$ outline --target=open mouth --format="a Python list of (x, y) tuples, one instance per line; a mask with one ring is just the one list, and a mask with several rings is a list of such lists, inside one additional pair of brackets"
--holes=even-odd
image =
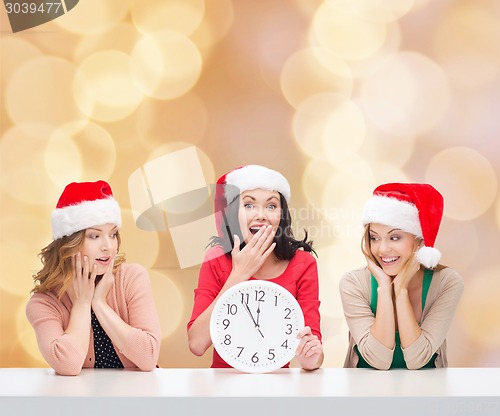
[(394, 263), (400, 258), (398, 257), (381, 257), (382, 262), (387, 265), (389, 265)]
[(255, 235), (261, 228), (266, 227), (265, 225), (260, 225), (256, 226), (253, 226), (249, 228), (251, 234)]
[(98, 263), (105, 265), (109, 264), (109, 262), (111, 258), (112, 257), (100, 257), (102, 258), (97, 258), (96, 261)]

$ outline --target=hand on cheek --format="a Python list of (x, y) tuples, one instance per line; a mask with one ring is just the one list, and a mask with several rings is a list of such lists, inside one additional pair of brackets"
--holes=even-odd
[(96, 269), (95, 265), (90, 269), (88, 258), (87, 256), (83, 256), (83, 260), (81, 253), (77, 253), (76, 255), (72, 256), (71, 260), (73, 271), (73, 278), (71, 283), (67, 290), (67, 292), (73, 304), (78, 303), (83, 303), (90, 304), (94, 294), (94, 290), (96, 274)]
[(95, 285), (95, 290), (92, 302), (93, 304), (97, 302), (106, 302), (106, 298), (113, 284), (114, 280), (113, 270), (114, 264), (114, 258), (108, 265), (106, 271), (99, 282)]

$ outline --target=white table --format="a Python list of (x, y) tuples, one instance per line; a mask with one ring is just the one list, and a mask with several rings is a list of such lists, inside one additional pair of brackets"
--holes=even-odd
[(0, 369), (0, 411), (2, 415), (63, 415), (157, 415), (230, 415), (234, 416), (287, 415), (382, 415), (417, 416), (438, 415), (500, 415), (500, 368), (456, 368), (413, 371), (403, 370), (380, 371), (367, 369), (351, 369), (327, 368), (308, 373), (299, 369), (282, 369), (270, 374), (244, 374), (232, 369), (157, 369), (149, 373), (123, 370), (83, 370), (80, 376), (68, 377), (56, 375), (52, 369), (14, 368)]

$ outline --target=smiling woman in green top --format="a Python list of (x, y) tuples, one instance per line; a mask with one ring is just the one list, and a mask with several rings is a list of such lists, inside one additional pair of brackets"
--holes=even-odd
[(380, 369), (402, 368), (415, 369), (447, 366), (446, 347), (445, 339), (463, 289), (463, 279), (453, 270), (438, 263), (442, 254), (434, 247), (443, 212), (443, 196), (429, 184), (390, 183), (377, 187), (372, 198), (366, 204), (363, 216), (364, 233), (362, 249), (367, 261), (367, 267), (349, 272), (341, 280), (340, 291), (344, 312), (349, 329), (349, 347), (344, 367), (368, 367)]

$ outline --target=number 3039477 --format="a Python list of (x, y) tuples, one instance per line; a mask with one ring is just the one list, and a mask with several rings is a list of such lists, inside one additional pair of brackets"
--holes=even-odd
[(53, 2), (44, 2), (39, 4), (33, 3), (23, 2), (25, 3), (5, 3), (6, 10), (8, 14), (42, 14), (46, 13), (48, 14), (52, 13), (54, 14), (58, 14), (62, 5), (61, 1), (57, 3)]

